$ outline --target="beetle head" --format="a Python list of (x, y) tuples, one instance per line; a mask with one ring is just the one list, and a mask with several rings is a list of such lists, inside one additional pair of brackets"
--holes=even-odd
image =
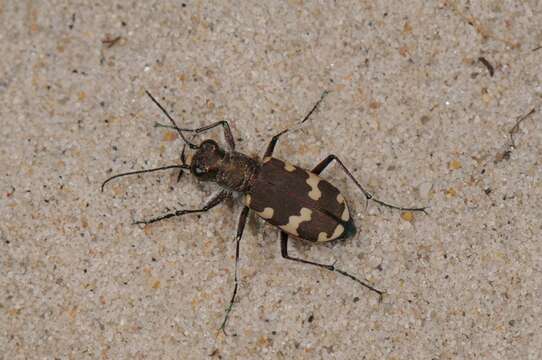
[(215, 141), (208, 139), (201, 143), (193, 157), (190, 166), (190, 171), (199, 181), (215, 181), (219, 169), (222, 161), (225, 155), (225, 153)]

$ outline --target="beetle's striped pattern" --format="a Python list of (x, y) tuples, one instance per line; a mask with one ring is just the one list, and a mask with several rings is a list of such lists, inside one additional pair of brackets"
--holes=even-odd
[(308, 172), (309, 177), (307, 178), (306, 182), (311, 188), (311, 189), (308, 194), (309, 197), (314, 200), (317, 201), (321, 198), (322, 194), (318, 187), (318, 185), (321, 179), (316, 175), (310, 172)]
[(345, 204), (343, 211), (341, 215), (341, 220), (345, 222), (347, 222), (350, 218), (349, 210), (346, 204), (344, 197), (339, 193), (337, 196), (337, 202), (340, 204)]
[(345, 199), (335, 187), (325, 180), (313, 173), (276, 158), (269, 157), (264, 159), (262, 166), (248, 193), (244, 196), (244, 204), (254, 210), (257, 215), (291, 235), (306, 240), (316, 242), (323, 242), (345, 237), (352, 234), (355, 230)]

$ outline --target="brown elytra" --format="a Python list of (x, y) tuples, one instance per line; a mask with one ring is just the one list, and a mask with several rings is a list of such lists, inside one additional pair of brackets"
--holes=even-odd
[(255, 211), (257, 215), (269, 223), (297, 238), (314, 242), (323, 242), (347, 237), (355, 234), (355, 228), (345, 200), (337, 188), (314, 173), (275, 158), (266, 158), (251, 182), (251, 187), (245, 191), (244, 204)]

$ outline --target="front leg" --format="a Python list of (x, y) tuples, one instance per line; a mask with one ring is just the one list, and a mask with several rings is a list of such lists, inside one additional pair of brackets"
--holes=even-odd
[(194, 129), (180, 128), (174, 126), (161, 124), (162, 123), (155, 123), (155, 127), (160, 127), (167, 128), (176, 129), (177, 131), (192, 132), (199, 134), (206, 131), (218, 126), (222, 126), (224, 131), (224, 136), (229, 147), (231, 151), (235, 151), (235, 141), (228, 122), (224, 120), (218, 121), (209, 125)]
[(226, 190), (222, 190), (213, 196), (202, 208), (198, 209), (189, 209), (177, 210), (173, 212), (169, 213), (147, 220), (136, 221), (132, 224), (144, 224), (146, 225), (163, 220), (173, 217), (180, 216), (187, 214), (196, 213), (200, 213), (205, 212), (213, 208), (218, 205), (228, 197), (232, 194)]

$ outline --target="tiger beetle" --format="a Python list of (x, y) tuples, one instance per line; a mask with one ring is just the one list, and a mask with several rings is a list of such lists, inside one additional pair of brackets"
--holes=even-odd
[[(280, 229), (281, 254), (283, 258), (333, 271), (347, 277), (377, 294), (381, 300), (384, 292), (351, 274), (337, 267), (290, 256), (288, 252), (288, 241), (289, 237), (314, 243), (320, 243), (347, 238), (355, 234), (356, 229), (344, 197), (336, 187), (319, 176), (334, 160), (364, 195), (367, 202), (371, 200), (385, 207), (405, 211), (419, 211), (425, 213), (426, 207), (402, 207), (390, 204), (374, 198), (372, 194), (365, 190), (339, 158), (334, 155), (329, 155), (309, 171), (273, 157), (274, 149), (280, 137), (290, 130), (285, 129), (271, 138), (261, 162), (235, 150), (235, 141), (227, 121), (219, 121), (209, 125), (195, 129), (179, 128), (167, 111), (147, 90), (146, 93), (170, 121), (172, 125), (155, 124), (157, 126), (175, 129), (184, 143), (181, 155), (181, 164), (123, 173), (112, 176), (103, 182), (101, 186), (102, 193), (107, 182), (119, 177), (170, 169), (180, 169), (179, 178), (185, 169), (200, 181), (215, 182), (220, 186), (221, 190), (212, 196), (208, 202), (198, 209), (186, 209), (173, 211), (147, 220), (136, 221), (133, 223), (146, 225), (170, 218), (190, 214), (207, 212), (221, 203), (235, 192), (243, 194), (243, 208), (240, 214), (235, 240), (236, 244), (235, 257), (234, 286), (232, 296), (226, 309), (224, 319), (220, 327), (223, 333), (236, 298), (238, 287), (238, 265), (240, 250), (240, 243), (250, 209), (254, 211), (260, 218)], [(228, 150), (221, 148), (214, 140), (206, 139), (198, 145), (185, 138), (184, 132), (199, 134), (219, 126), (223, 128)], [(306, 122), (316, 110), (329, 91), (324, 91), (320, 98), (299, 124)], [(195, 152), (189, 165), (186, 161), (185, 151), (187, 147)]]

